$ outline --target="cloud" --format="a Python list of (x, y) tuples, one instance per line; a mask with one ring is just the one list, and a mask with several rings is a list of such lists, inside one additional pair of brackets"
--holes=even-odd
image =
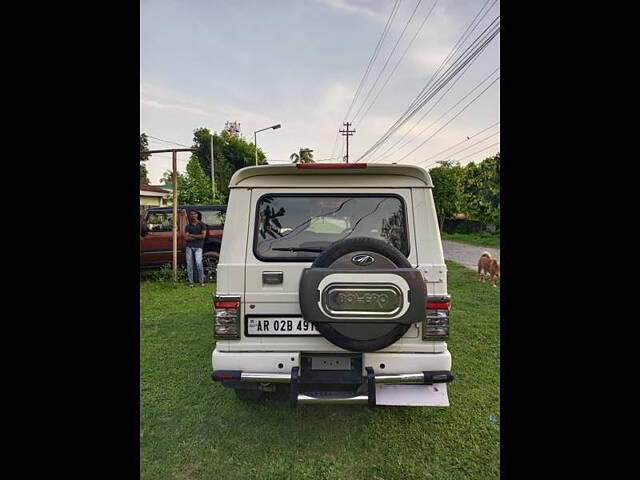
[[(387, 11), (377, 11), (369, 6), (372, 2), (365, 0), (315, 0), (324, 6), (340, 10), (347, 13), (361, 15), (376, 20), (386, 20), (388, 13)], [(384, 2), (385, 9), (387, 4)]]
[(182, 105), (174, 104), (164, 104), (152, 99), (146, 98), (141, 96), (140, 100), (140, 104), (150, 107), (160, 109), (164, 109), (181, 111), (198, 115), (209, 116), (211, 115), (207, 112), (198, 108), (195, 108)]

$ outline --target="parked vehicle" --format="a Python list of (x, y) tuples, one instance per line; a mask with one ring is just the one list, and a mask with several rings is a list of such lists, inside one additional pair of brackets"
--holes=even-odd
[[(141, 220), (140, 239), (140, 265), (142, 269), (157, 268), (167, 264), (171, 265), (173, 261), (173, 207), (158, 207), (149, 209)], [(201, 221), (208, 226), (203, 253), (203, 264), (206, 282), (215, 282), (226, 212), (226, 205), (199, 205), (197, 206), (179, 206), (178, 211), (178, 225), (177, 260), (179, 265), (186, 265), (184, 231), (189, 221), (189, 212), (194, 209), (202, 213)]]
[(448, 344), (450, 301), (445, 264), (432, 193), (432, 181), (427, 171), (415, 165), (341, 164), (272, 165), (243, 168), (231, 178), (226, 227), (235, 237), (222, 244), (214, 304), (213, 380), (233, 389), (241, 400), (256, 400), (280, 387), (288, 391), (291, 407), (304, 403), (361, 403), (373, 405), (448, 406), (447, 384), (453, 380)]

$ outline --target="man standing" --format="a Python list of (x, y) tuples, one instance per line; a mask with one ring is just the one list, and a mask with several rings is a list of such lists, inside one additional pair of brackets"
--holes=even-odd
[(204, 279), (203, 261), (202, 263), (204, 241), (207, 229), (206, 225), (199, 220), (199, 213), (195, 210), (191, 210), (189, 214), (189, 224), (186, 226), (185, 233), (186, 246), (185, 251), (187, 265), (188, 277), (190, 287), (194, 287), (193, 257), (195, 256), (196, 265), (201, 286), (205, 286)]

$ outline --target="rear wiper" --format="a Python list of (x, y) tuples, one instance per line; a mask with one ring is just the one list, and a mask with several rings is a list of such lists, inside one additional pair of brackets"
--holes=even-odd
[(270, 250), (280, 251), (301, 252), (321, 252), (325, 249), (321, 248), (310, 248), (290, 247), (285, 247), (281, 248), (273, 248)]

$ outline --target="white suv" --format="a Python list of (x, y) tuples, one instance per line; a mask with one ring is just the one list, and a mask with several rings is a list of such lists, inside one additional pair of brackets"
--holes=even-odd
[(305, 403), (338, 403), (384, 405), (448, 406), (447, 385), (452, 379), (451, 356), (447, 348), (450, 304), (444, 258), (428, 173), (418, 166), (398, 165), (326, 164), (266, 165), (241, 169), (233, 175), (218, 269), (214, 324), (213, 379), (234, 390), (241, 400), (257, 400), (280, 384), (289, 390), (291, 407)]

